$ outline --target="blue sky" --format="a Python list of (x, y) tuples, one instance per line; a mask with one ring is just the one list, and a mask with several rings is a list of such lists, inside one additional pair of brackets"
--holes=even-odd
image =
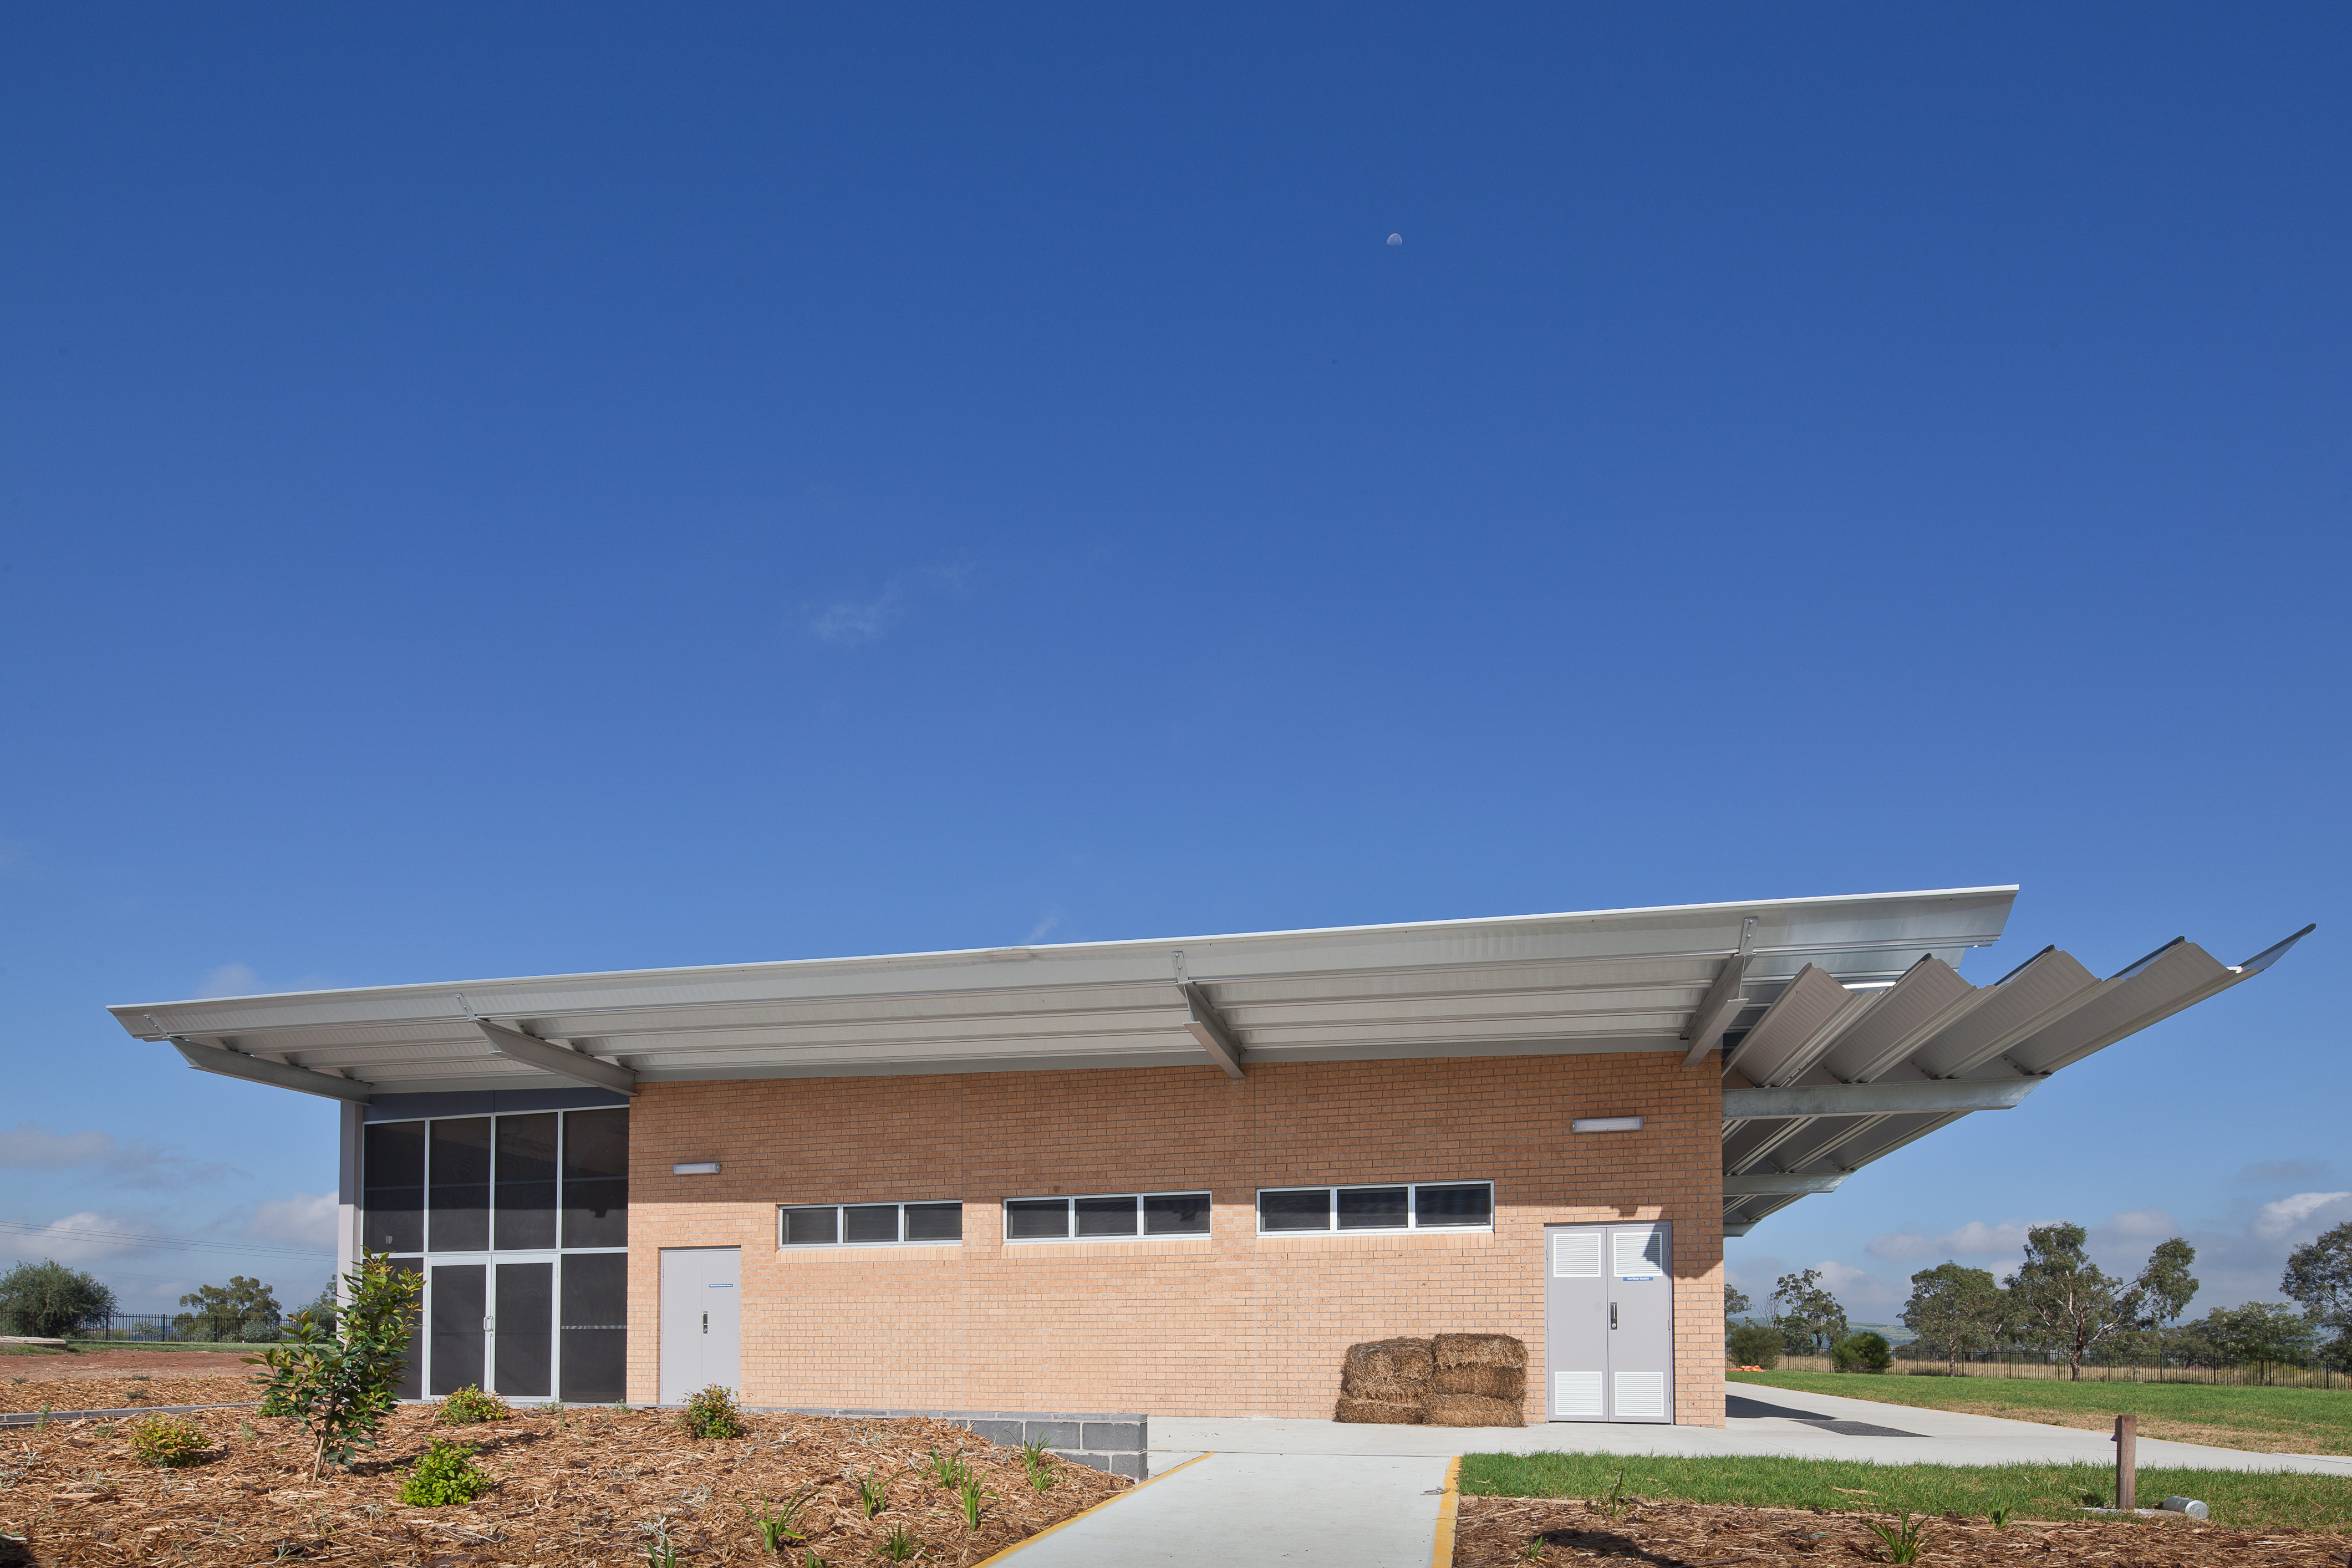
[[(1785, 1212), (1730, 1249), (1736, 1277), (1827, 1264), (1859, 1317), (1885, 1317), (1913, 1268), (2012, 1258), (2016, 1225), (2073, 1217), (2125, 1267), (2177, 1226), (2206, 1249), (2207, 1305), (2270, 1292), (2291, 1244), (2352, 1210), (2343, 1147), (2347, 510), (2352, 383), (2352, 16), (2339, 7), (866, 8), (19, 6), (0, 26), (0, 1256), (71, 1255), (146, 1307), (236, 1267), (307, 1298), (324, 1267), (264, 1248), (315, 1245), (331, 1178), (331, 1107), (196, 1075), (120, 1034), (102, 1006), (194, 994), (1993, 883), (2024, 886), (2009, 936), (1967, 970), (1982, 984), (2053, 940), (2103, 973), (2184, 932), (2234, 963), (2313, 919), (2322, 929), (2271, 973)], [(61, 1239), (58, 1225), (218, 1242), (212, 1252)]]

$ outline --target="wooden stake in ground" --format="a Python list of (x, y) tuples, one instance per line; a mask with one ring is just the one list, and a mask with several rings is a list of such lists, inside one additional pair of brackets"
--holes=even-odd
[(2136, 1453), (2137, 1416), (2131, 1413), (2116, 1416), (2114, 1439), (2116, 1450), (2116, 1508), (2127, 1512), (2136, 1508)]

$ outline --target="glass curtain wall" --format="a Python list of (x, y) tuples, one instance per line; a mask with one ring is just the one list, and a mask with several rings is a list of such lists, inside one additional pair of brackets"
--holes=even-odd
[(471, 1384), (511, 1398), (614, 1404), (625, 1393), (628, 1111), (620, 1108), (370, 1122), (362, 1133), (362, 1246), (424, 1277), (425, 1288), (404, 1398), (437, 1397)]

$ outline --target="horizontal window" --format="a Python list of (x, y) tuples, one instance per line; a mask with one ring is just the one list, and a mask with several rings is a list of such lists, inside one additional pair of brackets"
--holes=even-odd
[(1493, 1222), (1492, 1183), (1463, 1183), (1264, 1189), (1258, 1194), (1259, 1232), (1265, 1235), (1491, 1229)]
[(958, 1201), (782, 1206), (779, 1212), (779, 1243), (783, 1247), (953, 1243), (960, 1241), (961, 1204)]
[(1108, 1194), (1067, 1197), (1010, 1199), (1004, 1203), (1006, 1241), (1094, 1239), (1161, 1236), (1207, 1236), (1210, 1231), (1211, 1195), (1204, 1192), (1189, 1193)]

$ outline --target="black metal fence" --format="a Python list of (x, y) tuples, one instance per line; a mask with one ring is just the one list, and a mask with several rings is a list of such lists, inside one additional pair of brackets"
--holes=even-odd
[(173, 1333), (169, 1316), (165, 1314), (140, 1314), (109, 1313), (101, 1323), (88, 1326), (77, 1331), (75, 1337), (87, 1339), (157, 1342), (186, 1337)]

